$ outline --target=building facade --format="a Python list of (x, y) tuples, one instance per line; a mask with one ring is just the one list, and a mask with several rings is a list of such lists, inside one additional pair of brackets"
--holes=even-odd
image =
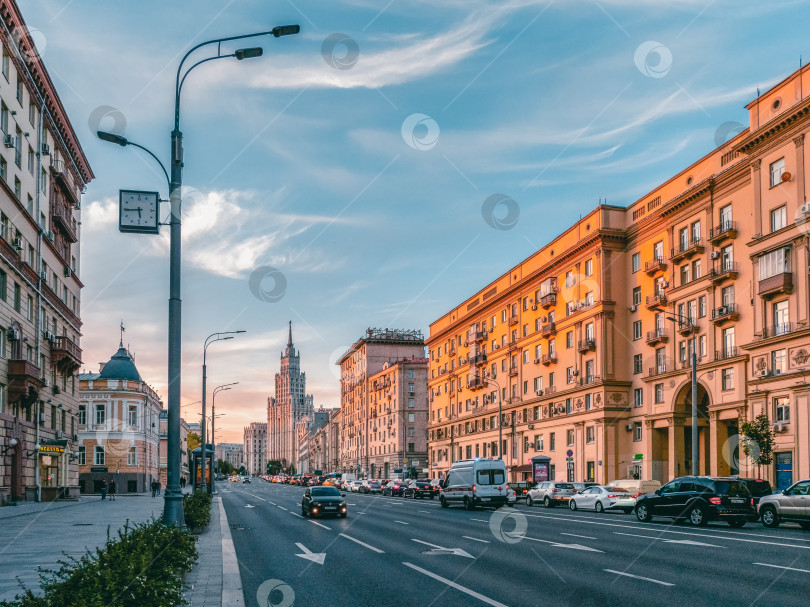
[[(395, 392), (398, 398), (396, 404), (397, 412), (385, 413), (385, 430), (382, 426), (381, 412), (388, 408), (381, 405), (383, 401), (387, 403), (387, 395), (376, 388), (372, 378), (382, 371), (406, 360), (415, 369), (425, 357), (425, 341), (420, 331), (411, 331), (368, 328), (365, 336), (356, 341), (337, 362), (341, 370), (341, 433), (339, 447), (339, 469), (344, 472), (358, 473), (367, 476), (371, 474), (371, 439), (375, 440), (375, 473), (381, 473), (379, 467), (388, 462), (389, 470), (400, 469), (406, 463), (409, 442), (413, 442), (415, 448), (419, 441), (408, 441), (408, 428), (417, 426), (406, 426), (403, 404), (407, 410), (407, 397), (400, 397), (400, 389), (410, 383), (416, 391), (418, 382), (426, 382), (426, 376), (409, 380), (400, 378)], [(387, 425), (390, 419), (392, 425), (396, 419), (398, 430)], [(390, 381), (397, 370), (393, 370), (386, 378)], [(370, 417), (375, 409), (379, 418)], [(376, 386), (382, 386), (378, 377)], [(372, 409), (372, 399), (375, 405)]]
[(121, 343), (119, 349), (107, 363), (101, 365), (99, 373), (79, 373), (78, 448), (79, 482), (82, 494), (100, 493), (103, 482), (115, 480), (118, 493), (148, 492), (152, 481), (160, 479), (160, 418), (162, 403), (156, 392), (141, 378), (132, 358)]
[(262, 475), (266, 473), (267, 461), (266, 457), (267, 451), (267, 424), (263, 422), (253, 422), (244, 428), (244, 464), (247, 470), (250, 475)]
[(317, 470), (324, 471), (323, 467), (318, 467), (319, 459), (314, 456), (322, 445), (322, 435), (316, 440), (315, 435), (327, 425), (333, 411), (321, 407), (312, 413), (312, 417), (306, 417), (296, 423), (295, 429), (297, 440), (298, 458), (295, 471), (300, 474), (312, 474)]
[(757, 474), (740, 447), (740, 424), (765, 412), (775, 431), (775, 463), (760, 470), (777, 489), (810, 475), (810, 421), (806, 375), (810, 358), (810, 294), (808, 288), (810, 209), (806, 194), (805, 136), (810, 126), (810, 71), (804, 67), (749, 104), (749, 127), (626, 208), (602, 205), (551, 242), (434, 322), (429, 333), (431, 474), (440, 477), (457, 458), (504, 456), (513, 479), (528, 477), (532, 456), (549, 456), (549, 476), (561, 480), (604, 482), (633, 475), (665, 481), (692, 471), (691, 352), (698, 356), (697, 424), (699, 453), (697, 467), (700, 474)]
[(215, 446), (215, 455), (217, 460), (226, 461), (237, 471), (244, 463), (244, 445), (236, 443), (220, 443)]
[(301, 372), (300, 353), (295, 350), (292, 338), (292, 330), (290, 321), (287, 346), (281, 357), (280, 371), (275, 376), (275, 397), (268, 398), (267, 411), (267, 427), (268, 435), (266, 461), (280, 461), (283, 469), (298, 462), (298, 438), (296, 432), (296, 423), (307, 417), (311, 420), (314, 409), (314, 396), (306, 394), (306, 374)]
[(0, 151), (0, 357), (0, 504), (8, 500), (54, 499), (66, 495), (79, 495), (78, 472), (75, 455), (78, 444), (76, 422), (79, 400), (76, 372), (81, 364), (79, 338), (81, 334), (79, 260), (79, 213), (82, 191), (94, 176), (63, 106), (15, 2), (2, 0), (0, 6), (2, 56), (0, 86), (0, 124), (5, 144)]

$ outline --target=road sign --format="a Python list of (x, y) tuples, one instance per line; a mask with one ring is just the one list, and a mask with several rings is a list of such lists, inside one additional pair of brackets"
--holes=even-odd
[(574, 458), (572, 457), (568, 457), (567, 456), (566, 461), (571, 462), (573, 462)]
[(570, 457), (569, 458), (573, 456), (574, 454), (573, 450), (569, 449), (568, 449), (566, 453), (566, 456)]

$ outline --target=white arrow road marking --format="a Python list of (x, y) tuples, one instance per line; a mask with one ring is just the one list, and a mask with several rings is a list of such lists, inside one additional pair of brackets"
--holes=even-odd
[(256, 507), (250, 504), (248, 504), (244, 507), (247, 508), (254, 508)]
[(725, 548), (722, 546), (707, 543), (690, 540), (677, 540), (665, 539), (664, 542), (667, 543), (680, 544), (696, 546), (703, 546), (710, 547)]
[(478, 542), (485, 543), (490, 543), (489, 541), (481, 539), (468, 536), (462, 536), (463, 538)]
[(403, 562), (404, 565), (412, 569), (430, 577), (479, 600), (493, 607), (507, 607), (506, 605), (483, 595), (429, 571), (408, 562)]
[(810, 573), (810, 570), (796, 568), (771, 564), (761, 563), (752, 563), (755, 565), (768, 567), (805, 573)]
[(304, 554), (297, 554), (295, 555), (308, 560), (323, 565), (326, 557), (326, 553), (314, 553), (307, 549), (304, 545), (300, 543), (296, 543), (300, 550), (302, 550)]
[(604, 571), (618, 575), (632, 578), (655, 583), (666, 586), (674, 586), (674, 584), (654, 579), (613, 570), (608, 569), (604, 569)]
[(579, 550), (596, 552), (601, 553), (605, 553), (603, 551), (578, 544), (567, 544), (554, 541), (546, 540), (526, 536), (522, 539), (550, 544), (551, 546), (556, 547), (575, 549)]
[(458, 548), (447, 548), (443, 547), (416, 539), (412, 538), (412, 541), (423, 544), (429, 546), (433, 548), (433, 550), (427, 552), (426, 554), (453, 554), (459, 556), (475, 559), (476, 558), (462, 549)]

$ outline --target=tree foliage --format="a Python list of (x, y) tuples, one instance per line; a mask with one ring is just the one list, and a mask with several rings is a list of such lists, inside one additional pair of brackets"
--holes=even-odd
[(218, 469), (221, 474), (228, 475), (232, 474), (235, 470), (232, 464), (226, 460), (218, 459)]
[(201, 438), (199, 434), (191, 432), (187, 436), (187, 443), (189, 452), (193, 451), (198, 448), (201, 444)]
[(745, 455), (751, 459), (752, 463), (758, 466), (769, 465), (773, 463), (774, 436), (771, 423), (766, 413), (762, 413), (752, 420), (743, 422), (740, 426), (741, 441)]

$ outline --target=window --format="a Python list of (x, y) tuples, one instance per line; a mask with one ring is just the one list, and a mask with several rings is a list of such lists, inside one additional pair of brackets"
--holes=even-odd
[(568, 367), (566, 370), (567, 379), (567, 383), (570, 384), (574, 383), (574, 367)]
[(685, 227), (679, 230), (679, 241), (680, 249), (683, 250), (687, 249), (689, 245), (689, 231), (687, 227)]
[[(535, 382), (533, 384), (535, 392), (542, 391), (543, 389), (543, 378), (541, 377), (535, 377), (533, 381)], [(538, 419), (537, 415), (534, 419)]]
[(693, 242), (697, 243), (701, 237), (701, 224), (699, 220), (691, 224), (691, 233)]
[(641, 339), (642, 335), (642, 323), (639, 319), (639, 321), (633, 321), (633, 339), (636, 340)]
[(722, 390), (732, 390), (734, 387), (734, 368), (723, 368), (722, 371)]
[(640, 270), (640, 253), (634, 253), (632, 256), (632, 272), (636, 272)]
[(105, 463), (105, 452), (104, 447), (100, 445), (96, 445), (94, 448), (94, 465), (99, 466), (103, 466)]
[(774, 407), (774, 418), (776, 422), (784, 422), (786, 423), (790, 421), (790, 414), (789, 397), (778, 397), (773, 399)]
[[(21, 182), (18, 177), (15, 176), (14, 181), (14, 193), (17, 200), (21, 200), (22, 196), (22, 187)], [(29, 209), (31, 208), (30, 206)]]
[(0, 106), (0, 128), (4, 134), (8, 134), (8, 123), (9, 111), (4, 102)]
[(78, 422), (80, 426), (86, 426), (87, 422), (87, 416), (86, 405), (80, 405), (78, 412)]
[(664, 402), (664, 383), (658, 383), (654, 385), (655, 397), (655, 403), (659, 404)]
[(721, 290), (721, 300), (722, 306), (729, 306), (734, 304), (734, 287), (733, 285), (725, 287)]
[(664, 248), (663, 241), (659, 241), (654, 244), (653, 251), (653, 259), (659, 261), (663, 261), (664, 257)]
[(409, 394), (413, 394), (415, 390), (414, 389), (414, 384), (410, 383), (408, 385), (408, 392)]
[(408, 422), (413, 423), (415, 420), (415, 414), (413, 413), (409, 413), (408, 416)]
[(681, 285), (687, 284), (690, 280), (690, 265), (687, 263), (680, 267), (680, 281)]
[(106, 410), (105, 405), (101, 404), (97, 404), (95, 408), (95, 425), (101, 425), (105, 424), (106, 418)]
[(772, 233), (785, 227), (787, 224), (786, 205), (783, 205), (770, 211), (770, 227)]
[(585, 395), (585, 410), (589, 412), (592, 408), (592, 401), (591, 394), (589, 393)]
[(720, 209), (720, 224), (719, 228), (721, 233), (732, 228), (732, 205), (730, 204), (725, 206)]
[(554, 451), (555, 450), (555, 446), (556, 440), (555, 432), (551, 432), (549, 437), (550, 441), (550, 451)]
[(727, 358), (735, 355), (734, 351), (735, 347), (735, 327), (730, 327), (722, 330), (722, 337), (723, 357)]
[(409, 398), (408, 401), (408, 407), (410, 408), (414, 408), (415, 406), (415, 402), (413, 398)]
[(86, 447), (84, 446), (79, 446), (78, 449), (78, 466), (82, 466), (86, 465)]
[(632, 291), (632, 303), (635, 307), (641, 304), (641, 287), (635, 287)]
[(788, 300), (784, 300), (782, 301), (773, 303), (772, 307), (773, 311), (774, 331), (774, 335), (782, 335), (790, 332)]
[(706, 295), (698, 297), (698, 317), (700, 318), (705, 317), (707, 313), (706, 300)]
[(543, 451), (544, 449), (544, 436), (545, 435), (541, 434), (540, 435), (535, 437), (536, 449), (538, 451)]
[(782, 183), (782, 175), (785, 171), (785, 162), (784, 158), (780, 158), (782, 159), (777, 160), (770, 164), (770, 187), (774, 187)]
[(693, 280), (697, 280), (702, 277), (702, 261), (699, 259), (697, 259), (692, 262), (692, 276)]
[(0, 158), (0, 178), (1, 178), (5, 181), (7, 181), (7, 162), (4, 158)]
[(591, 444), (595, 442), (595, 428), (592, 426), (590, 426), (586, 428), (586, 443)]
[(413, 379), (414, 377), (414, 369), (409, 369), (407, 373), (407, 378), (409, 379)]
[(15, 311), (20, 312), (21, 310), (21, 288), (19, 284), (15, 282), (14, 287), (14, 307)]
[(10, 67), (10, 57), (4, 47), (3, 51), (2, 62), (2, 73), (8, 82), (9, 81)]
[(575, 444), (575, 435), (574, 430), (567, 430), (567, 446), (571, 446)]
[(655, 349), (656, 366), (656, 370), (658, 374), (667, 372), (666, 357), (666, 349), (663, 347)]
[(550, 372), (549, 375), (549, 387), (554, 387), (555, 385), (555, 374), (554, 372)]
[(785, 372), (786, 366), (786, 349), (781, 349), (772, 352), (772, 371), (773, 375), (780, 375)]
[(633, 441), (638, 442), (642, 441), (642, 422), (634, 422), (633, 427)]
[(761, 281), (770, 277), (791, 271), (791, 251), (790, 247), (784, 247), (766, 254), (759, 259), (759, 280)]
[(568, 331), (566, 334), (566, 348), (572, 348), (573, 346), (573, 331)]
[(634, 407), (643, 407), (643, 388), (636, 388), (634, 391)]
[(565, 410), (566, 414), (570, 415), (573, 411), (572, 400), (571, 398), (566, 398), (565, 403)]
[(16, 97), (21, 106), (23, 102), (23, 82), (21, 77), (18, 73), (16, 83)]
[(127, 459), (127, 466), (137, 466), (137, 446), (131, 446), (128, 448)]
[(593, 273), (593, 264), (592, 260), (588, 259), (590, 260), (586, 260), (584, 266), (584, 270), (585, 276), (591, 276)]
[(137, 406), (131, 405), (128, 408), (128, 425), (131, 427), (138, 427), (137, 418)]
[(50, 425), (51, 429), (56, 429), (57, 427), (57, 409), (56, 405), (51, 405)]
[(594, 295), (593, 291), (588, 291), (587, 293), (586, 291), (584, 302), (586, 306), (592, 306), (594, 303)]

